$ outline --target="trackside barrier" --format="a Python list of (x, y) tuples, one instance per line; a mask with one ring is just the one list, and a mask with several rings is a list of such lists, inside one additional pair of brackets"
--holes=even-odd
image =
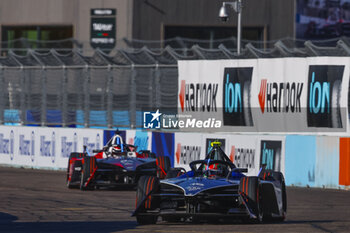
[(285, 170), (286, 184), (288, 185), (330, 188), (349, 188), (350, 182), (350, 138), (344, 138), (336, 136), (312, 136), (286, 135)]
[(339, 185), (339, 137), (321, 136), (316, 136), (316, 153), (315, 176), (315, 187), (337, 188)]
[(315, 174), (316, 156), (315, 158), (316, 150), (316, 136), (305, 136), (287, 135), (286, 138), (286, 146), (285, 169), (286, 183), (287, 185), (306, 186), (315, 187)]
[[(172, 133), (133, 130), (119, 131), (126, 143), (137, 145), (139, 150), (150, 150), (159, 155), (169, 156), (173, 166), (189, 169), (189, 163), (195, 160), (203, 159), (210, 149), (211, 141), (220, 141), (225, 152), (238, 167), (248, 168), (248, 175), (256, 175), (261, 165), (266, 163), (268, 168), (285, 173), (286, 185), (333, 188), (349, 188), (350, 182), (350, 137), (328, 136), (285, 135), (272, 135), (232, 134), (224, 133), (218, 134), (187, 133), (183, 132)], [(44, 169), (66, 169), (69, 153), (76, 151), (81, 152), (84, 144), (91, 151), (102, 147), (115, 132), (111, 130), (66, 128), (23, 127), (16, 126), (0, 126), (0, 164), (30, 167)]]
[[(178, 86), (179, 90), (178, 105), (178, 114), (190, 115), (195, 119), (204, 121), (211, 118), (222, 123), (220, 132), (282, 133), (307, 133), (311, 135), (328, 135), (332, 136), (336, 133), (350, 133), (348, 125), (349, 115), (348, 107), (349, 103), (349, 57), (309, 57), (307, 58), (294, 58), (223, 60), (182, 60), (178, 62), (179, 68)], [(199, 127), (188, 127), (180, 128), (180, 130), (188, 132), (199, 131)]]
[(350, 138), (348, 137), (349, 138), (341, 137), (339, 141), (339, 185), (346, 186), (350, 186)]
[(67, 160), (71, 152), (78, 151), (83, 151), (83, 145), (86, 145), (89, 151), (99, 148), (103, 145), (103, 130), (91, 129), (63, 128), (28, 127), (12, 126), (0, 126), (0, 164), (38, 168), (43, 168), (58, 169), (67, 167)]

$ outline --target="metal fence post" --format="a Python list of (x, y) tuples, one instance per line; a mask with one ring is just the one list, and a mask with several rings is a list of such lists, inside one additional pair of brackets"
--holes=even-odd
[(45, 66), (43, 66), (41, 72), (41, 81), (42, 95), (41, 112), (41, 126), (45, 126), (47, 123), (47, 118), (46, 120), (47, 112), (47, 107), (46, 105), (47, 101), (47, 97), (46, 92), (47, 94), (46, 85), (46, 70)]
[(90, 70), (88, 65), (86, 65), (85, 68), (85, 73), (84, 86), (83, 90), (84, 96), (84, 127), (88, 128), (89, 126), (90, 119), (89, 115), (90, 111), (89, 105), (90, 95), (89, 89), (90, 77)]
[(4, 102), (4, 95), (5, 91), (4, 90), (5, 86), (4, 79), (3, 66), (0, 65), (0, 125), (4, 124), (4, 107), (5, 109)]
[(113, 126), (113, 88), (113, 74), (111, 65), (109, 63), (108, 68), (108, 77), (106, 90), (107, 94), (107, 120), (108, 128), (112, 128)]
[(152, 93), (155, 93), (155, 106), (158, 110), (161, 106), (161, 92), (160, 94), (161, 89), (160, 87), (161, 83), (160, 82), (161, 72), (159, 68), (159, 64), (157, 63), (156, 62), (155, 73), (154, 71), (155, 77), (155, 91), (152, 91)]
[(136, 90), (135, 85), (136, 87), (135, 81), (137, 74), (137, 70), (136, 72), (135, 67), (133, 63), (131, 66), (130, 88), (130, 107), (129, 111), (130, 121), (130, 128), (136, 128)]
[(26, 80), (26, 69), (25, 71), (22, 65), (20, 68), (21, 72), (20, 85), (21, 89), (20, 94), (20, 121), (21, 125), (25, 125), (27, 124), (26, 115), (26, 108), (25, 97), (27, 93)]
[(63, 77), (61, 83), (61, 93), (62, 103), (61, 107), (62, 117), (62, 127), (66, 127), (67, 125), (67, 93), (66, 89), (67, 79), (67, 71), (65, 65), (62, 66)]

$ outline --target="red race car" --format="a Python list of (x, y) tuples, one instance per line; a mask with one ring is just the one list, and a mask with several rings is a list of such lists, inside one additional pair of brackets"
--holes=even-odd
[(69, 188), (80, 187), (81, 190), (93, 189), (101, 187), (114, 187), (118, 185), (136, 185), (140, 177), (145, 175), (156, 176), (161, 179), (165, 178), (166, 174), (170, 169), (170, 158), (167, 156), (157, 156), (153, 153), (145, 150), (137, 152), (137, 147), (128, 144), (124, 144), (121, 135), (115, 134), (101, 150), (94, 150), (92, 155), (87, 151), (85, 145), (83, 153), (74, 152), (70, 154), (68, 162), (67, 173), (67, 187)]

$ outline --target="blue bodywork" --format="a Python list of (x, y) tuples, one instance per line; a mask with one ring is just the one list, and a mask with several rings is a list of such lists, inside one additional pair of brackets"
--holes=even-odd
[[(143, 181), (138, 183), (137, 200), (137, 207), (132, 215), (137, 217), (138, 224), (155, 224), (159, 215), (164, 221), (192, 220), (215, 215), (217, 217), (235, 217), (255, 219), (261, 222), (265, 213), (270, 217), (284, 218), (286, 209), (282, 206), (286, 206), (285, 197), (282, 196), (284, 180), (282, 173), (279, 180), (261, 178), (256, 176), (248, 177), (243, 174), (248, 171), (247, 168), (237, 168), (218, 145), (214, 145), (213, 149), (210, 151), (204, 160), (197, 160), (189, 163), (191, 170), (187, 172), (182, 168), (174, 168), (166, 179), (160, 180), (154, 177), (146, 177)], [(149, 189), (149, 183), (152, 183), (155, 188)]]
[(194, 171), (189, 171), (187, 173), (175, 178), (168, 179), (161, 181), (161, 183), (175, 186), (183, 190), (185, 196), (193, 196), (203, 191), (215, 188), (233, 185), (239, 185), (240, 179), (246, 175), (239, 172), (232, 171), (230, 176), (226, 178), (220, 177), (211, 178), (203, 177), (195, 177)]
[(153, 158), (146, 158), (120, 157), (116, 158), (111, 157), (107, 158), (101, 159), (96, 159), (99, 164), (103, 163), (104, 164), (112, 165), (121, 167), (128, 171), (134, 171), (138, 168), (137, 167), (146, 163), (154, 162), (157, 161)]

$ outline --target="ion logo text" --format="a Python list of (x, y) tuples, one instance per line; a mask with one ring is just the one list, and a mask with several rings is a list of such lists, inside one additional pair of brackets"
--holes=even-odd
[(229, 74), (227, 74), (227, 76), (225, 84), (225, 108), (225, 112), (230, 112), (228, 113), (236, 112), (234, 113), (241, 112), (242, 112), (242, 101), (241, 88), (241, 84), (239, 83), (234, 83), (230, 82), (229, 78)]
[(310, 113), (318, 114), (319, 112), (323, 113), (326, 111), (328, 114), (330, 111), (330, 83), (328, 82), (324, 82), (322, 83), (318, 81), (315, 82), (315, 72), (312, 72), (312, 80), (310, 84), (309, 97), (309, 109)]
[(223, 113), (224, 125), (235, 126), (253, 126), (253, 121), (251, 112), (250, 99), (251, 80), (253, 71), (253, 67), (242, 67), (238, 68), (224, 68), (223, 85), (223, 92), (222, 99)]
[(267, 164), (266, 169), (278, 171), (280, 171), (281, 161), (282, 142), (280, 141), (275, 141), (263, 140), (261, 141), (260, 160), (260, 166), (263, 164)]

